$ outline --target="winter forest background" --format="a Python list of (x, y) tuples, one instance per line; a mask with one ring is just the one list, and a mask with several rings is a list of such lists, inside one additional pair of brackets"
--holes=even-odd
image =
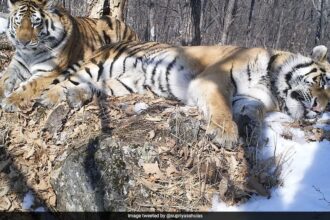
[[(330, 47), (330, 23), (329, 25), (330, 5), (329, 0), (126, 0), (123, 17), (126, 22), (136, 30), (141, 40), (147, 41), (152, 40), (180, 45), (221, 44), (232, 44), (249, 47), (258, 46), (279, 49), (284, 49), (305, 54), (309, 54), (314, 45), (323, 44)], [(59, 0), (74, 16), (88, 16), (91, 10), (91, 6), (98, 0)], [(6, 0), (0, 0), (0, 11), (6, 11)], [(104, 3), (105, 6), (110, 4), (109, 0)]]

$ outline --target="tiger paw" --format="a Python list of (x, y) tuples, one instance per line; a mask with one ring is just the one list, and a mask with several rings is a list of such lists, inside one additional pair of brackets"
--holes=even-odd
[(207, 132), (208, 135), (214, 144), (220, 147), (222, 147), (228, 150), (235, 150), (238, 146), (239, 137), (238, 130), (236, 123), (233, 121), (228, 121), (225, 123), (221, 123), (224, 125), (220, 126), (219, 124), (212, 123), (209, 128)]
[(6, 112), (16, 112), (23, 109), (28, 106), (27, 102), (25, 102), (24, 98), (20, 98), (18, 94), (14, 93), (11, 94), (11, 95), (6, 98), (3, 99), (1, 103), (1, 105), (2, 109)]
[(77, 87), (76, 88), (68, 90), (66, 93), (66, 99), (70, 107), (75, 109), (79, 109), (84, 105), (91, 101), (93, 97), (93, 94), (90, 88), (88, 87), (80, 87), (82, 88)]
[(65, 100), (65, 92), (63, 87), (57, 85), (53, 85), (51, 86), (42, 92), (41, 96), (37, 100), (38, 103), (47, 108), (50, 108), (61, 102)]

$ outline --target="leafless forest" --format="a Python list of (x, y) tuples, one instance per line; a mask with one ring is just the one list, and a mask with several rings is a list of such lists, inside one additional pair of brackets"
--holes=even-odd
[[(258, 46), (280, 49), (287, 49), (308, 54), (313, 46), (320, 44), (324, 44), (330, 47), (330, 26), (329, 22), (330, 8), (330, 4), (329, 0), (126, 0), (124, 11), (124, 20), (136, 30), (142, 40), (153, 40), (180, 45), (220, 44), (232, 44), (249, 47)], [(91, 13), (90, 6), (95, 0), (59, 0), (74, 16), (87, 16)], [(1, 4), (0, 11), (6, 11), (6, 0), (0, 0)], [(105, 12), (112, 2), (119, 2), (114, 0), (105, 1)]]

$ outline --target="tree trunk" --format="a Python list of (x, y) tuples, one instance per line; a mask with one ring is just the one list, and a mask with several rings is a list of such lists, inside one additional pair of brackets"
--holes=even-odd
[(317, 12), (318, 20), (317, 29), (315, 39), (315, 43), (316, 45), (320, 44), (324, 37), (325, 33), (325, 29), (327, 21), (327, 11), (328, 1), (326, 0), (318, 0), (316, 3), (315, 8)]
[(149, 30), (150, 30), (149, 35), (149, 40), (152, 41), (156, 41), (156, 19), (155, 4), (155, 0), (149, 0), (149, 27), (150, 25)]
[(201, 15), (201, 0), (191, 0), (191, 5), (192, 11), (191, 9), (193, 32), (193, 36), (192, 40), (191, 45), (200, 45), (201, 43), (201, 33), (200, 29)]
[(116, 18), (120, 20), (124, 20), (123, 15), (124, 7), (125, 9), (126, 0), (110, 0), (109, 3), (110, 3), (109, 6), (110, 14), (111, 16)]
[(89, 0), (88, 3), (90, 10), (89, 17), (94, 18), (98, 18), (102, 16), (103, 15), (105, 2), (107, 0)]
[(225, 15), (223, 26), (223, 30), (221, 38), (221, 43), (226, 45), (228, 36), (230, 26), (233, 20), (233, 16), (235, 3), (235, 0), (229, 0), (227, 4)]
[(90, 10), (90, 17), (97, 18), (98, 18), (105, 15), (109, 15), (116, 18), (120, 20), (123, 20), (123, 11), (125, 6), (126, 0), (89, 0), (88, 3)]

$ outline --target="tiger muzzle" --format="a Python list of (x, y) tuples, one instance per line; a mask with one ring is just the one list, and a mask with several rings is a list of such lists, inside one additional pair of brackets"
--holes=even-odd
[(33, 37), (33, 29), (32, 24), (29, 18), (26, 18), (22, 20), (22, 24), (21, 25), (17, 30), (17, 39), (20, 44), (24, 46), (26, 46), (32, 41)]

